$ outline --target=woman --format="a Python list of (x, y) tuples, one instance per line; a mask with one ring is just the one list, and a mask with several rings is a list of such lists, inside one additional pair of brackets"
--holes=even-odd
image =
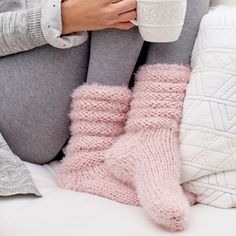
[[(114, 3), (103, 1), (98, 11), (98, 2), (81, 3), (76, 0), (69, 0), (62, 3), (62, 28), (55, 26), (52, 20), (44, 24), (44, 20), (41, 21), (43, 28), (41, 33), (33, 31), (40, 28), (35, 21), (32, 27), (32, 14), (41, 16), (39, 13), (27, 13), (30, 30), (30, 42), (36, 41), (31, 35), (37, 35), (37, 43), (32, 43), (28, 48), (39, 46), (47, 41), (58, 47), (69, 47), (76, 41), (81, 43), (87, 36), (83, 33), (60, 39), (61, 33), (66, 34), (79, 31), (110, 28), (131, 29), (128, 31), (122, 32), (113, 29), (91, 32), (90, 40), (77, 47), (63, 51), (47, 46), (13, 56), (4, 57), (0, 59), (1, 75), (0, 85), (1, 90), (0, 119), (0, 128), (13, 151), (24, 160), (41, 164), (52, 160), (60, 150), (68, 138), (68, 120), (66, 116), (69, 110), (69, 95), (76, 87), (86, 81), (88, 85), (96, 83), (111, 87), (116, 86), (128, 86), (130, 79), (143, 46), (143, 42), (136, 28), (132, 29), (132, 24), (127, 21), (135, 19), (135, 2), (122, 1)], [(171, 230), (182, 230), (186, 220), (187, 206), (178, 182), (179, 170), (177, 165), (179, 157), (175, 150), (176, 142), (173, 150), (167, 149), (170, 155), (162, 158), (164, 150), (160, 151), (162, 160), (167, 160), (164, 167), (171, 167), (165, 178), (169, 184), (167, 188), (162, 181), (163, 174), (163, 161), (155, 163), (151, 160), (144, 161), (136, 146), (128, 145), (128, 149), (136, 150), (135, 156), (140, 156), (140, 165), (134, 170), (127, 170), (127, 166), (112, 160), (108, 167), (114, 167), (109, 171), (118, 178), (126, 182), (132, 182), (133, 175), (138, 175), (139, 182), (133, 183), (138, 192), (139, 200), (150, 216), (155, 222)], [(72, 117), (72, 138), (68, 150), (70, 156), (65, 163), (61, 176), (60, 185), (71, 189), (89, 192), (132, 204), (137, 204), (135, 193), (120, 184), (102, 168), (97, 169), (96, 161), (84, 158), (82, 165), (76, 158), (83, 147), (72, 145), (79, 140), (73, 130), (82, 129), (81, 125), (77, 123), (78, 117)], [(189, 65), (192, 48), (197, 34), (199, 24), (202, 17), (207, 11), (209, 6), (209, 1), (203, 0), (189, 0), (185, 25), (180, 39), (176, 43), (156, 44), (149, 44), (145, 65), (159, 64), (157, 67), (148, 66), (148, 74), (139, 72), (140, 82), (142, 76), (151, 78), (151, 74), (160, 73), (160, 64), (169, 64)], [(114, 185), (99, 185), (93, 181), (86, 181), (91, 174), (91, 163), (96, 163), (94, 167), (98, 174), (102, 174), (101, 179)], [(109, 156), (124, 148), (121, 144), (125, 142), (129, 143), (130, 137), (124, 136), (123, 141), (115, 143), (111, 150)], [(53, 4), (47, 7), (48, 11), (38, 9), (42, 16), (48, 16), (46, 12), (51, 12), (58, 17), (58, 11), (52, 11), (59, 5)], [(157, 99), (158, 104), (162, 102), (159, 98), (159, 82), (153, 87), (158, 91), (154, 97), (147, 97), (146, 102), (150, 99)], [(83, 165), (90, 173), (82, 173), (78, 168)], [(139, 145), (146, 146), (148, 138), (144, 138), (143, 142), (138, 141)], [(145, 169), (153, 170), (154, 176), (148, 176)], [(173, 116), (178, 124), (181, 117), (178, 110), (178, 115)], [(6, 53), (11, 53), (12, 47), (8, 47), (4, 45)], [(104, 19), (104, 3), (109, 12)], [(180, 110), (183, 102), (183, 93), (178, 104)], [(113, 195), (119, 193), (128, 193), (128, 197), (124, 199), (124, 195)], [(134, 96), (138, 103), (143, 103), (143, 98), (140, 99)], [(77, 104), (77, 94), (73, 98), (73, 104)], [(98, 155), (99, 160), (103, 165), (104, 159), (103, 153), (102, 158)], [(143, 126), (137, 125), (137, 129), (142, 132)], [(167, 112), (164, 118), (174, 115)], [(160, 128), (157, 121), (155, 127), (156, 131)], [(112, 146), (102, 147), (102, 152)], [(78, 186), (78, 178), (82, 180), (82, 184)], [(153, 135), (159, 139), (163, 134)], [(112, 12), (114, 6), (118, 6), (116, 10)], [(74, 185), (71, 177), (75, 176)], [(152, 183), (146, 183), (147, 178)], [(146, 137), (150, 137), (150, 133), (148, 132)], [(151, 142), (158, 140), (152, 138)], [(14, 51), (19, 51), (23, 46)], [(133, 129), (127, 130), (132, 133)], [(151, 199), (154, 195), (156, 200)], [(72, 167), (77, 167), (75, 171)], [(161, 170), (159, 175), (157, 170)], [(169, 213), (166, 209), (171, 209)], [(122, 172), (123, 168), (126, 173)]]

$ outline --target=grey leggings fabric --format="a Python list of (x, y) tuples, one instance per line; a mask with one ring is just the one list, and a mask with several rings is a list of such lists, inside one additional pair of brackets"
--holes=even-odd
[[(91, 33), (91, 40), (78, 47), (67, 50), (61, 50), (53, 48), (49, 46), (45, 46), (26, 52), (2, 58), (0, 58), (0, 130), (12, 150), (16, 154), (22, 159), (29, 162), (41, 164), (46, 163), (54, 159), (69, 137), (69, 123), (68, 114), (70, 107), (70, 95), (75, 88), (85, 82), (92, 83), (99, 83), (105, 85), (128, 85), (143, 44), (143, 42), (136, 28), (125, 32), (117, 30), (107, 30)], [(147, 64), (158, 63), (168, 63), (189, 64), (189, 60), (192, 48), (197, 32), (200, 20), (208, 9), (209, 4), (208, 0), (188, 0), (188, 14), (181, 39), (177, 42), (172, 44), (150, 44), (147, 57)]]
[(85, 81), (87, 72), (89, 49), (88, 42), (78, 47), (67, 50), (59, 50), (46, 46), (22, 53), (6, 57), (0, 58), (0, 130), (13, 152), (18, 155), (21, 159), (34, 163), (42, 164), (46, 163), (54, 158), (66, 142), (69, 136), (68, 128), (69, 126), (68, 112), (70, 107), (70, 95), (74, 88), (81, 84)]
[(91, 84), (96, 82), (97, 83), (105, 85), (120, 86), (128, 86), (131, 77), (144, 43), (139, 33), (137, 27), (129, 31), (113, 30), (114, 29), (93, 32), (91, 38), (91, 46), (89, 66), (87, 79), (87, 83)]

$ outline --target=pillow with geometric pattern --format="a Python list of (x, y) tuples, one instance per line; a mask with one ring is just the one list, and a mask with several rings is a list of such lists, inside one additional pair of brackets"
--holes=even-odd
[(186, 190), (196, 194), (199, 202), (205, 204), (222, 208), (227, 208), (236, 207), (236, 40), (236, 7), (229, 7), (223, 7), (212, 8), (210, 11), (202, 20), (192, 55), (192, 72), (189, 84), (187, 88), (182, 121), (180, 129), (180, 147), (182, 162), (182, 181)]

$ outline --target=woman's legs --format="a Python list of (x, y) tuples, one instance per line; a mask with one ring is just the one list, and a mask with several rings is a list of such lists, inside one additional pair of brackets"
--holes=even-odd
[(69, 137), (69, 122), (68, 115), (70, 104), (70, 97), (71, 93), (76, 87), (84, 82), (87, 74), (89, 47), (89, 43), (87, 42), (80, 46), (66, 50), (60, 50), (47, 46), (42, 47), (26, 52), (6, 57), (0, 59), (0, 130), (14, 153), (18, 155), (21, 159), (29, 162), (42, 164), (51, 161), (57, 154), (63, 146)]
[(90, 84), (97, 83), (97, 84), (113, 86), (128, 86), (134, 69), (141, 51), (143, 45), (143, 41), (136, 27), (131, 30), (125, 31), (110, 29), (101, 31), (93, 32), (91, 38), (91, 44), (90, 59), (87, 79), (87, 83)]
[(116, 140), (124, 131), (124, 125), (131, 98), (131, 91), (127, 88), (136, 63), (143, 45), (143, 42), (136, 28), (129, 31), (111, 30), (106, 30), (92, 33), (91, 40), (91, 44), (90, 59), (87, 80), (87, 84), (80, 87), (73, 93), (72, 109), (70, 115), (72, 121), (71, 126), (71, 130), (72, 136), (66, 149), (64, 162), (60, 171), (58, 182), (60, 186), (78, 191), (86, 192), (109, 198), (127, 204), (138, 204), (137, 196), (133, 189), (117, 180), (106, 171), (104, 164), (104, 153)]

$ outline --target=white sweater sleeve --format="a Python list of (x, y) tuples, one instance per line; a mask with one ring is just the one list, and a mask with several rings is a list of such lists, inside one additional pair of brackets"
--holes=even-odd
[(27, 10), (0, 13), (0, 57), (11, 54), (32, 49), (36, 47), (41, 46), (47, 43), (47, 42), (43, 35), (41, 27), (41, 8), (36, 8)]
[(46, 44), (50, 44), (55, 47), (60, 48), (68, 48), (82, 44), (83, 42), (87, 40), (87, 32), (83, 32), (66, 36), (61, 36), (62, 29), (61, 14), (61, 0), (48, 0), (40, 7), (24, 10), (12, 11), (0, 13), (0, 57), (20, 52), (29, 50)]

